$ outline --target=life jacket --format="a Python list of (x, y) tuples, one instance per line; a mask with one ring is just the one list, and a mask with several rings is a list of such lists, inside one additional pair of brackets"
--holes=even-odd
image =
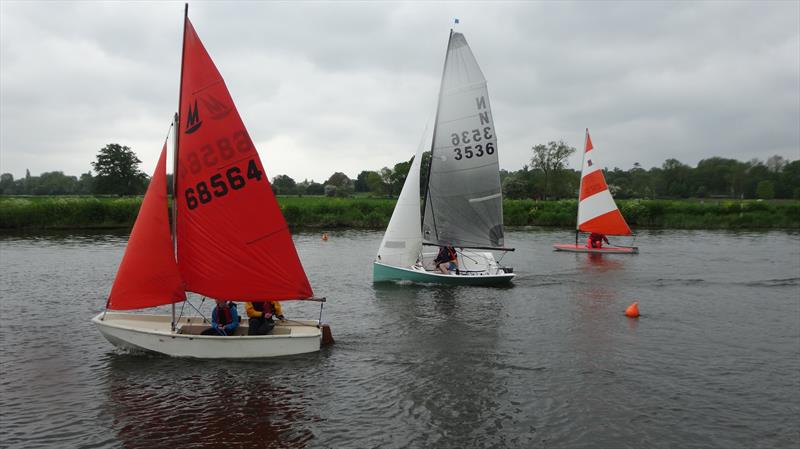
[(217, 320), (218, 326), (222, 327), (232, 323), (233, 320), (230, 305), (223, 308), (217, 307)]
[[(271, 302), (252, 302), (252, 305), (255, 310), (263, 313), (265, 318), (271, 318), (274, 313), (274, 307)], [(264, 306), (268, 304), (267, 311)]]
[(447, 248), (448, 256), (451, 258), (448, 260), (456, 260), (457, 258), (457, 253), (454, 248), (450, 247)]

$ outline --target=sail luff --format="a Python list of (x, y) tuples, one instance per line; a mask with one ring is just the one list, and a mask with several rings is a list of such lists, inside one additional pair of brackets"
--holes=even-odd
[[(438, 96), (436, 113), (434, 119), (434, 126), (431, 141), (431, 155), (426, 176), (426, 187), (425, 194), (423, 198), (423, 203), (422, 212), (420, 220), (420, 224), (421, 230), (424, 225), (424, 219), (427, 212), (428, 202), (430, 191), (429, 185), (431, 172), (434, 161), (434, 150), (437, 133), (437, 128), (443, 90), (445, 73), (446, 73), (451, 44), (453, 33), (453, 29), (451, 28), (449, 33), (448, 40), (442, 72), (442, 76), (440, 82), (439, 96)], [(431, 211), (431, 216), (434, 223), (434, 233), (435, 231), (435, 216), (432, 208)]]

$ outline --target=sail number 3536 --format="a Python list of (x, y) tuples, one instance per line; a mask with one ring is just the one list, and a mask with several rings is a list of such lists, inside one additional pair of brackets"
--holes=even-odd
[[(477, 143), (486, 140), (494, 138), (491, 132), (491, 127), (485, 127), (482, 129), (476, 129), (469, 131), (464, 131), (460, 133), (455, 133), (451, 134), (451, 142), (454, 146), (453, 150), (455, 154), (454, 159), (459, 160), (465, 158), (469, 159), (473, 157), (481, 157), (486, 154), (491, 155), (495, 152), (495, 147), (493, 142), (486, 142), (485, 144)], [(471, 143), (473, 145), (465, 145)]]
[(245, 175), (237, 165), (227, 169), (224, 174), (218, 173), (210, 177), (209, 182), (203, 181), (198, 182), (194, 187), (190, 187), (185, 190), (185, 197), (187, 206), (191, 211), (200, 205), (209, 203), (215, 198), (226, 196), (232, 190), (238, 190), (243, 188), (249, 179), (261, 180), (263, 173), (258, 167), (254, 160), (250, 159), (247, 165), (247, 169)]

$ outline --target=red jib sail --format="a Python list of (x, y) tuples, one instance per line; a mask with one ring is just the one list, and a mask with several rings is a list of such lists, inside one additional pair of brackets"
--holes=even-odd
[(168, 217), (166, 171), (166, 144), (165, 144), (144, 198), (108, 299), (107, 308), (116, 310), (139, 309), (182, 301), (186, 299), (183, 285), (175, 258)]
[(298, 257), (287, 226), (272, 191), (260, 159), (221, 76), (187, 17), (185, 22), (182, 78), (181, 82), (177, 189), (176, 193), (177, 215), (178, 265), (187, 290), (214, 298), (242, 301), (304, 299), (312, 297), (313, 293)]
[(578, 230), (585, 232), (595, 232), (610, 235), (632, 235), (631, 231), (617, 207), (609, 190), (599, 164), (596, 159), (588, 129), (587, 128), (585, 149), (582, 169), (578, 213)]

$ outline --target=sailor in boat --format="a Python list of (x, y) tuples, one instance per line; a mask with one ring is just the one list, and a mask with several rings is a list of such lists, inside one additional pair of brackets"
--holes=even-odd
[(212, 312), (212, 320), (211, 327), (203, 331), (201, 335), (228, 336), (232, 336), (239, 325), (239, 319), (236, 304), (222, 299), (216, 299), (216, 306)]
[(441, 246), (438, 254), (434, 261), (435, 268), (442, 272), (444, 274), (450, 274), (450, 271), (456, 271), (456, 274), (459, 274), (459, 268), (456, 250), (451, 246)]
[(276, 301), (265, 301), (263, 302), (246, 302), (245, 305), (247, 315), (249, 319), (249, 328), (248, 335), (266, 335), (272, 332), (275, 325), (273, 317), (283, 320), (285, 319), (280, 303)]
[(604, 242), (609, 245), (609, 241), (605, 235), (597, 232), (592, 232), (588, 238), (588, 242), (587, 247), (592, 248), (602, 248), (603, 241)]

